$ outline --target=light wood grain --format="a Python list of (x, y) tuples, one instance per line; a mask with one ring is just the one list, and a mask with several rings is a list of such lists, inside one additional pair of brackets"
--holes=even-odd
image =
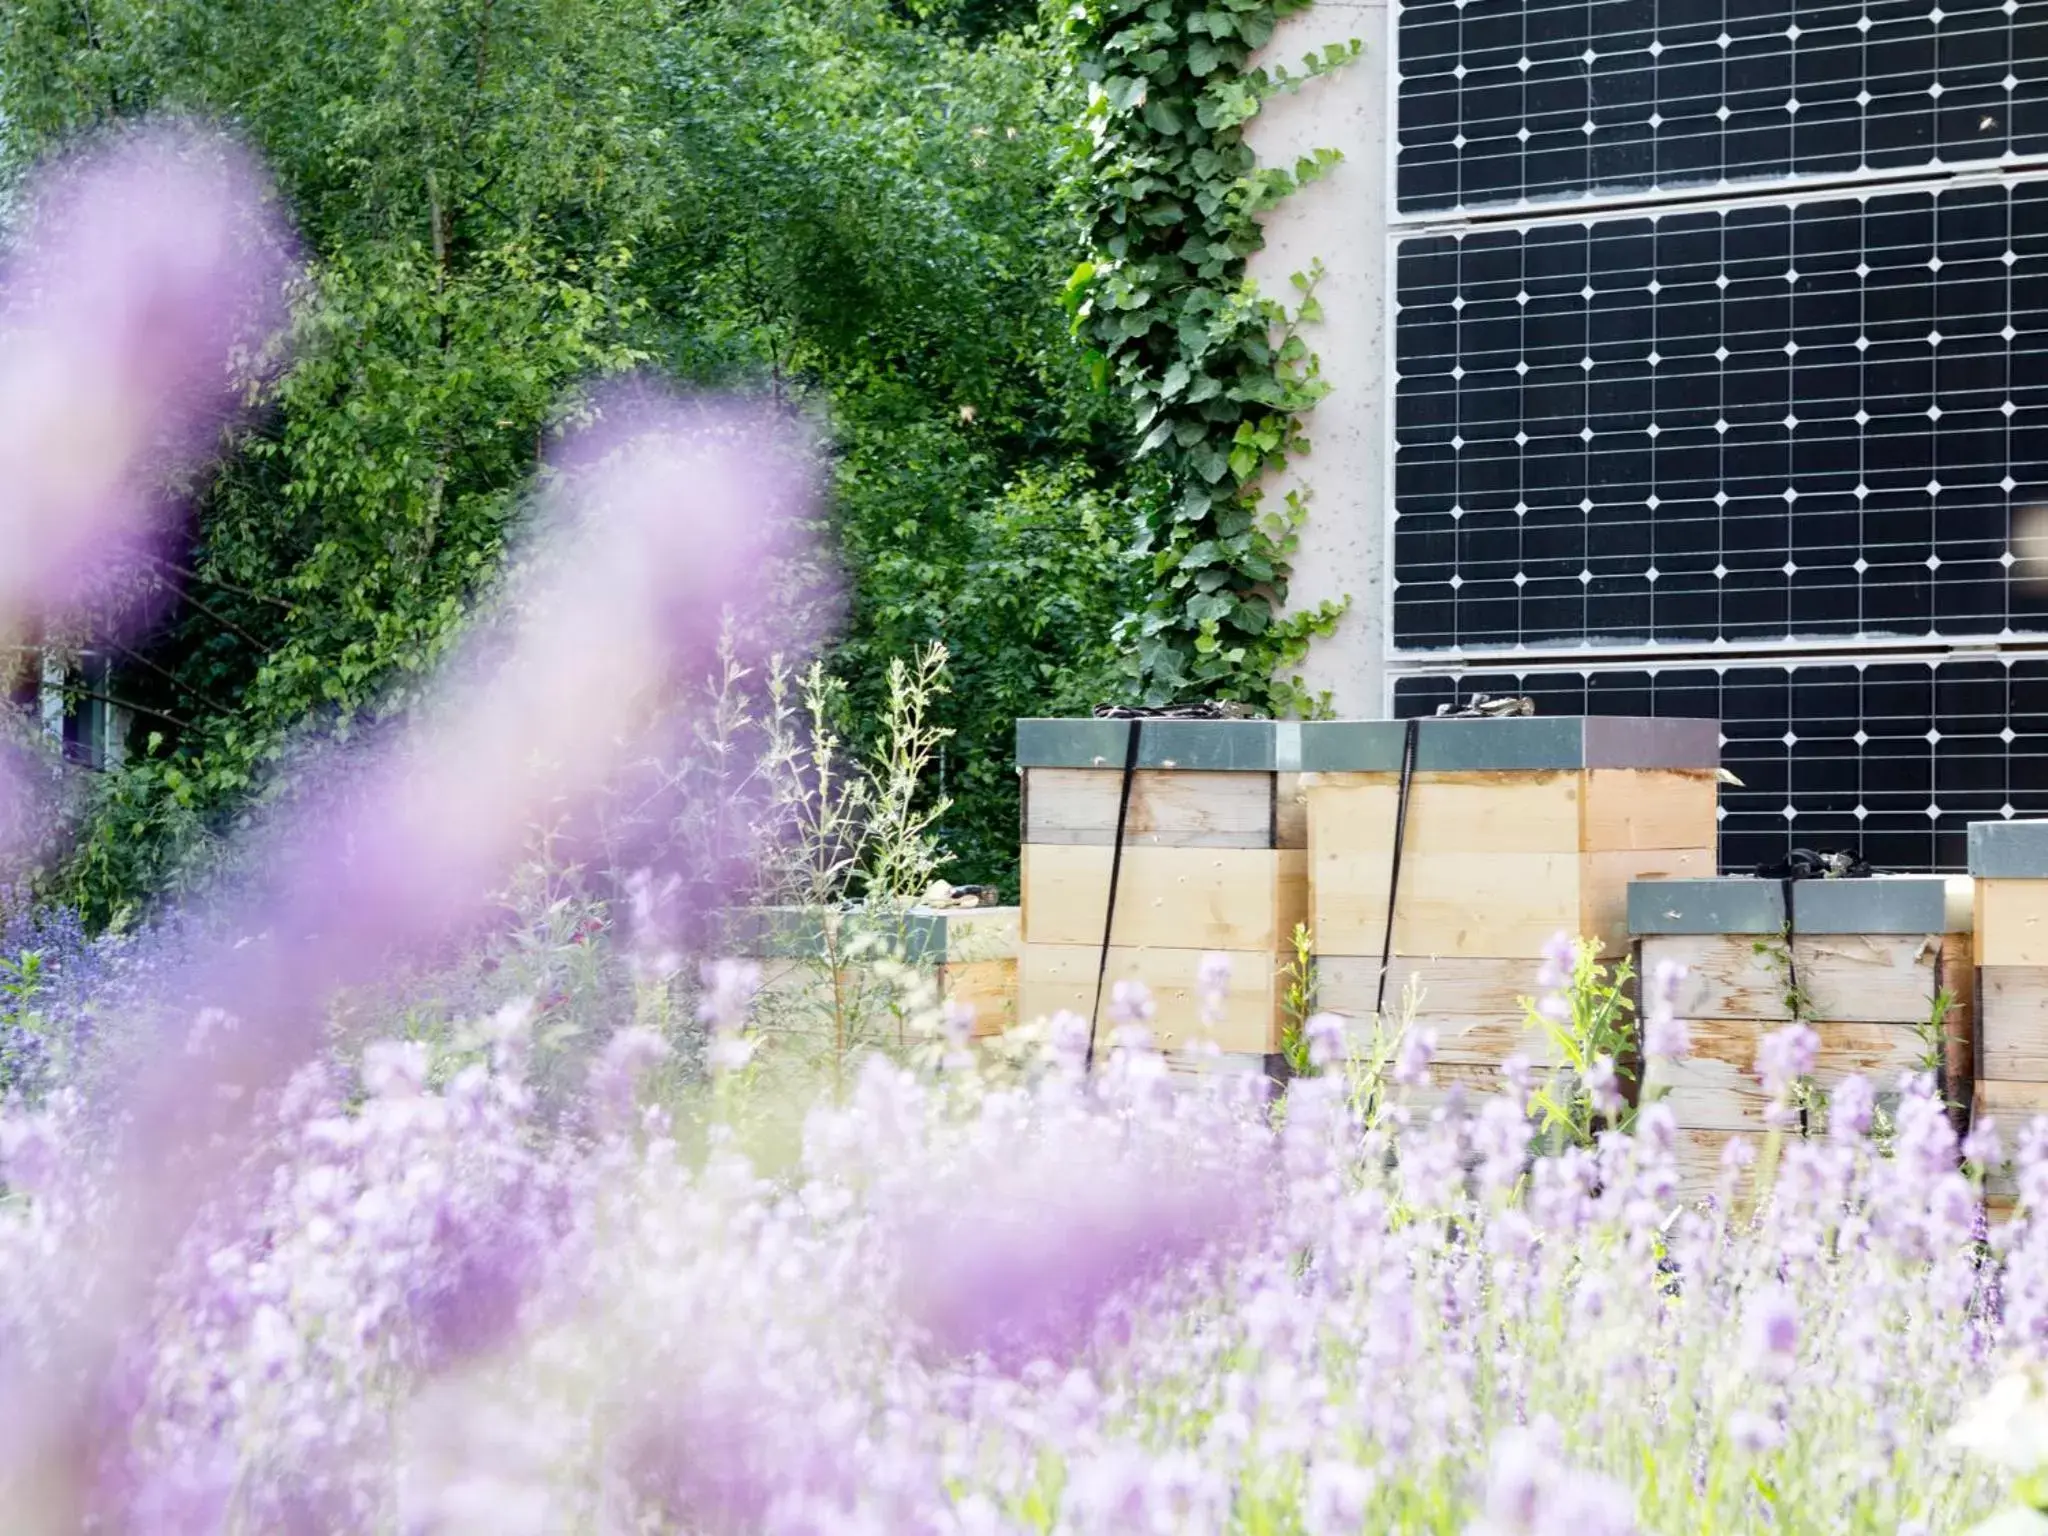
[[(1480, 853), (1572, 853), (1580, 847), (1580, 774), (1560, 772), (1540, 774), (1416, 774), (1411, 787), (1403, 858)], [(1388, 859), (1398, 807), (1398, 779), (1388, 774), (1305, 774), (1309, 847), (1318, 857)]]
[(2048, 1084), (1994, 1080), (1987, 1077), (1979, 1079), (1975, 1085), (1975, 1115), (1994, 1116), (2004, 1123), (2009, 1133), (2034, 1117), (2048, 1114)]
[(1985, 1078), (2048, 1084), (2048, 967), (1985, 966), (1981, 974), (1983, 987), (1980, 1026), (1982, 1037), (1982, 1071)]
[(973, 1035), (981, 1037), (1002, 1033), (1016, 1023), (1019, 980), (1017, 958), (946, 963), (939, 971), (938, 984), (943, 1000), (968, 1007), (974, 1011)]
[[(1755, 1051), (1763, 1030), (1729, 1025), (1724, 1021), (1690, 1021), (1695, 1052), (1681, 1061), (1658, 1065), (1656, 1081), (1669, 1089), (1668, 1102), (1680, 1126), (1695, 1129), (1763, 1129), (1768, 1098), (1754, 1072)], [(1908, 1026), (1829, 1022), (1815, 1026), (1823, 1040), (1813, 1079), (1825, 1091), (1850, 1075), (1864, 1076), (1878, 1091), (1889, 1091), (1902, 1072), (1919, 1070), (1926, 1045)]]
[(1580, 888), (1580, 907), (1574, 934), (1596, 941), (1602, 954), (1617, 955), (1626, 953), (1631, 943), (1627, 909), (1628, 885), (1637, 880), (1708, 878), (1717, 872), (1717, 855), (1712, 840), (1695, 847), (1590, 851), (1583, 855)]
[[(1413, 986), (1418, 1010), (1432, 1016), (1469, 1015), (1509, 1018), (1521, 1016), (1520, 998), (1534, 994), (1538, 962), (1529, 958), (1453, 957), (1431, 958), (1396, 957), (1391, 965), (1386, 996), (1390, 1010), (1402, 1004)], [(1351, 1018), (1369, 1018), (1375, 1000), (1379, 963), (1377, 954), (1360, 956), (1318, 955), (1316, 970), (1319, 1006)]]
[[(1533, 960), (1558, 932), (1575, 933), (1580, 921), (1580, 856), (1575, 852), (1519, 852), (1404, 855), (1395, 932), (1395, 952), (1410, 957), (1519, 958)], [(1319, 954), (1379, 956), (1384, 936), (1389, 863), (1385, 855), (1336, 855), (1312, 848), (1312, 929)]]
[[(1795, 936), (1792, 950), (1801, 987), (1815, 1016), (1907, 1024), (1930, 1019), (1936, 988), (1937, 936)], [(1640, 939), (1640, 964), (1645, 975), (1666, 961), (1686, 968), (1676, 996), (1678, 1010), (1687, 1017), (1790, 1020), (1782, 942), (1772, 935), (1652, 935)]]
[(1713, 770), (1592, 769), (1585, 774), (1580, 848), (1590, 851), (1714, 847), (1718, 840), (1718, 782)]
[[(1276, 776), (1264, 773), (1142, 770), (1134, 774), (1124, 836), (1128, 845), (1149, 846), (1259, 849), (1276, 846)], [(1106, 847), (1115, 839), (1123, 777), (1120, 770), (1036, 768), (1024, 772), (1024, 842)]]
[[(1167, 947), (1112, 947), (1101, 1021), (1102, 1039), (1109, 1038), (1109, 989), (1119, 980), (1141, 981), (1151, 994), (1155, 1007), (1154, 1036), (1161, 1049), (1174, 1049), (1206, 1037), (1228, 1052), (1263, 1053), (1279, 1050), (1284, 984), (1280, 976), (1282, 962), (1272, 954), (1234, 954), (1220, 1022), (1204, 1027), (1198, 977), (1207, 952)], [(1063, 1010), (1087, 1017), (1093, 1005), (1100, 956), (1096, 946), (1026, 944), (1020, 959), (1018, 1018), (1029, 1023)]]
[(1988, 880), (1977, 881), (1975, 903), (1975, 942), (1979, 966), (2048, 966), (2048, 880)]
[(1679, 1131), (1676, 1155), (1679, 1178), (1679, 1198), (1686, 1203), (1695, 1203), (1723, 1193), (1726, 1177), (1722, 1168), (1722, 1158), (1731, 1139), (1740, 1138), (1749, 1144), (1753, 1160), (1736, 1175), (1733, 1185), (1734, 1199), (1747, 1199), (1754, 1190), (1755, 1168), (1761, 1159), (1765, 1137), (1760, 1133), (1744, 1131), (1683, 1130)]
[[(1241, 850), (1140, 847), (1123, 850), (1113, 941), (1120, 946), (1279, 953), (1289, 944), (1294, 927), (1308, 916), (1306, 855), (1298, 850)], [(1026, 845), (1022, 851), (1023, 925), (1026, 944), (1101, 944), (1113, 854), (1109, 847)]]

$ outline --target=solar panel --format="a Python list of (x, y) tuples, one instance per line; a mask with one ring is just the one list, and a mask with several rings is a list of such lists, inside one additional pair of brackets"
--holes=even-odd
[(1484, 227), (1404, 238), (1397, 246), (1393, 641), (1396, 651), (1593, 648), (1606, 643), (1724, 643), (1893, 638), (1968, 640), (2048, 630), (2048, 600), (2012, 588), (2011, 514), (2048, 494), (2048, 181), (2015, 180)]
[(2038, 7), (2015, 0), (1866, 0), (1862, 3), (1795, 3), (1791, 0), (1608, 0), (1523, 4), (1509, 0), (1409, 0), (1398, 11), (1398, 209), (1404, 214), (1492, 207), (1609, 192), (1635, 194), (1764, 178), (1859, 175), (1978, 164), (2048, 152), (2048, 42)]
[(1980, 659), (1804, 660), (1770, 663), (1430, 673), (1401, 677), (1394, 692), (1397, 716), (1424, 715), (1471, 692), (1528, 693), (1543, 714), (1608, 714), (1719, 718), (1723, 737), (1723, 764), (1744, 782), (1721, 792), (1721, 866), (1737, 872), (1783, 857), (1791, 847), (1856, 848), (1881, 869), (1958, 871), (1965, 866), (1967, 822), (2015, 816), (2048, 816), (2048, 655)]

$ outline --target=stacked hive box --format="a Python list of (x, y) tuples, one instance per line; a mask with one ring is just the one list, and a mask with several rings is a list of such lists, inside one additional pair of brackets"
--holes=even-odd
[[(1543, 948), (1560, 933), (1592, 939), (1610, 957), (1627, 952), (1627, 885), (1637, 877), (1710, 875), (1715, 869), (1718, 729), (1713, 721), (1559, 717), (1422, 721), (1418, 732), (1386, 995), (1390, 1013), (1415, 989), (1417, 1024), (1438, 1034), (1436, 1081), (1493, 1091), (1510, 1053), (1546, 1060), (1548, 1038), (1527, 1028), (1520, 998), (1532, 992)], [(1371, 1017), (1383, 952), (1404, 725), (1392, 722), (1304, 725), (1302, 753), (1319, 1004), (1355, 1020)]]
[[(1132, 779), (1108, 964), (1108, 981), (1142, 981), (1156, 1002), (1155, 1038), (1168, 1051), (1206, 1035), (1227, 1053), (1269, 1058), (1280, 1050), (1292, 933), (1308, 914), (1305, 833), (1295, 784), (1301, 727), (1282, 722), (1161, 720), (1142, 721), (1139, 758)], [(1064, 1009), (1087, 1017), (1094, 1003), (1131, 722), (1123, 720), (1023, 720), (1017, 724), (1017, 755), (1023, 778), (1022, 923), (1019, 1018), (1029, 1021)], [(1223, 953), (1232, 965), (1221, 1021), (1212, 1029), (1202, 1027), (1197, 975), (1208, 953)], [(1109, 1030), (1106, 988), (1101, 1031)]]
[[(2048, 1114), (2048, 821), (1972, 823), (1969, 829), (1969, 869), (1975, 880), (1975, 954), (1980, 992), (1980, 1018), (1974, 1103), (1976, 1114), (1993, 1117), (2005, 1127), (2008, 1150), (2018, 1125), (2038, 1114)], [(2011, 1181), (2001, 1175), (1992, 1185), (1995, 1194), (2011, 1198)]]
[(1951, 1104), (1967, 1104), (1971, 1064), (1973, 982), (1969, 882), (1935, 875), (1794, 882), (1789, 946), (1783, 884), (1773, 880), (1749, 878), (1640, 882), (1629, 891), (1629, 926), (1636, 935), (1643, 975), (1670, 961), (1686, 968), (1675, 999), (1692, 1039), (1689, 1058), (1662, 1071), (1680, 1131), (1684, 1193), (1697, 1196), (1714, 1184), (1725, 1145), (1731, 1137), (1762, 1138), (1767, 1100), (1754, 1070), (1759, 1040), (1790, 1022), (1795, 985), (1805, 1020), (1821, 1038), (1814, 1081), (1824, 1091), (1849, 1074), (1863, 1074), (1881, 1094), (1893, 1090), (1899, 1074), (1938, 1061)]
[(792, 907), (745, 909), (728, 923), (728, 952), (755, 960), (762, 968), (762, 996), (758, 1014), (764, 1027), (821, 1033), (837, 1018), (858, 1019), (865, 1028), (900, 1009), (896, 988), (878, 972), (875, 961), (885, 958), (928, 970), (942, 999), (974, 1009), (976, 1036), (996, 1035), (1015, 1019), (1019, 910), (1014, 907), (832, 911)]

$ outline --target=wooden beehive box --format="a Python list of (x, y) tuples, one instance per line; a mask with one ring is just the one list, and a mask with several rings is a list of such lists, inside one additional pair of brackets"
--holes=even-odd
[[(1974, 1110), (2004, 1125), (2008, 1151), (2020, 1124), (2048, 1111), (2048, 821), (1997, 821), (1969, 825), (1969, 870), (1975, 881), (1975, 959), (1978, 969), (1980, 1008)], [(2010, 1196), (2010, 1180), (1996, 1180), (1993, 1191)]]
[[(1231, 1054), (1270, 1058), (1280, 1050), (1291, 935), (1308, 914), (1306, 837), (1294, 768), (1301, 727), (1283, 722), (1144, 720), (1128, 808), (1107, 980), (1140, 980), (1156, 1000), (1155, 1039), (1169, 1052), (1205, 1036)], [(1087, 1017), (1093, 1005), (1104, 937), (1120, 797), (1132, 721), (1120, 720), (1021, 720), (1017, 728), (1017, 754), (1022, 780), (1022, 935), (1019, 1018), (1028, 1022), (1064, 1009)], [(1232, 973), (1221, 1022), (1204, 1031), (1197, 985), (1203, 958), (1213, 952), (1229, 956)], [(1105, 987), (1100, 1038), (1109, 1038), (1108, 991)]]
[[(1386, 996), (1389, 1012), (1399, 1009), (1412, 981), (1418, 997), (1416, 1024), (1438, 1034), (1436, 1081), (1493, 1091), (1500, 1064), (1517, 1051), (1541, 1063), (1550, 1055), (1547, 1035), (1528, 1029), (1520, 998), (1532, 993), (1543, 948), (1559, 933), (1594, 939), (1610, 957), (1627, 952), (1627, 885), (1641, 876), (1711, 875), (1716, 865), (1718, 728), (1714, 721), (1584, 717), (1421, 721), (1410, 795)], [(1319, 1005), (1360, 1021), (1373, 1014), (1383, 949), (1405, 725), (1396, 721), (1304, 725), (1302, 758)]]
[(841, 1011), (872, 1017), (898, 1006), (897, 988), (881, 975), (875, 961), (886, 959), (928, 970), (942, 1000), (974, 1008), (976, 1037), (999, 1034), (1015, 1023), (1020, 913), (1017, 907), (825, 910), (815, 907), (744, 908), (728, 918), (726, 950), (737, 958), (754, 960), (762, 969), (761, 1019), (793, 1029), (815, 1029)]
[[(1952, 1105), (1968, 1103), (1974, 996), (1969, 881), (1938, 876), (1881, 876), (1863, 879), (1795, 881), (1790, 942), (1782, 882), (1747, 877), (1637, 882), (1629, 890), (1629, 926), (1637, 939), (1639, 968), (1645, 976), (1667, 961), (1686, 967), (1675, 1001), (1691, 1035), (1691, 1055), (1662, 1073), (1681, 1132), (1681, 1165), (1688, 1196), (1711, 1189), (1723, 1149), (1730, 1137), (1747, 1137), (1761, 1150), (1767, 1100), (1753, 1068), (1761, 1038), (1792, 1021), (1794, 978), (1806, 1021), (1821, 1038), (1814, 1083), (1824, 1091), (1851, 1074), (1863, 1075), (1881, 1095), (1892, 1091), (1899, 1074), (1936, 1061)], [(1936, 1001), (1947, 993), (1938, 1028)]]

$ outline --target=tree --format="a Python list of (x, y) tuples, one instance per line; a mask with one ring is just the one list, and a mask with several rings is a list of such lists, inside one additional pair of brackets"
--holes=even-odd
[(278, 766), (308, 728), (337, 737), (407, 705), (495, 575), (547, 434), (589, 380), (648, 364), (690, 383), (762, 392), (821, 421), (829, 447), (830, 525), (847, 576), (846, 626), (832, 661), (848, 682), (849, 726), (870, 719), (888, 657), (943, 638), (964, 661), (950, 697), (952, 826), (966, 876), (1003, 878), (1014, 853), (1014, 781), (1003, 771), (1011, 713), (1076, 706), (1109, 685), (1108, 625), (1126, 603), (1115, 516), (1117, 409), (1090, 384), (1055, 301), (1075, 240), (1055, 194), (1074, 106), (1057, 52), (1037, 30), (999, 30), (1015, 9), (966, 3), (901, 11), (877, 0), (331, 0), (295, 7), (254, 0), (19, 0), (0, 14), (0, 155), (16, 170), (70, 137), (148, 113), (193, 114), (227, 122), (267, 156), (303, 233), (312, 275), (294, 314), (292, 366), (264, 391), (257, 426), (229, 444), (195, 507), (189, 556), (152, 573), (171, 598), (170, 620), (121, 666), (118, 692), (159, 714), (87, 824), (68, 873), (72, 890), (100, 920), (179, 879), (257, 797), (289, 790)]

